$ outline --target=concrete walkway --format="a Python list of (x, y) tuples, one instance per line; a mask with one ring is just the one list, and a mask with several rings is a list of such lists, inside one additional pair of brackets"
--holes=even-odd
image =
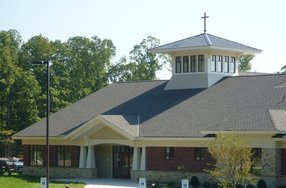
[(85, 188), (138, 188), (140, 183), (132, 181), (128, 179), (58, 179), (55, 181), (71, 182), (81, 182), (86, 184)]

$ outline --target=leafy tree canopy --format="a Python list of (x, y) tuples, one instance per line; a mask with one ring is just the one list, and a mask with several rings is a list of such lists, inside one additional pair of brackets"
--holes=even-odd
[(215, 178), (221, 186), (227, 188), (227, 187), (234, 188), (239, 184), (250, 183), (254, 183), (255, 179), (254, 175), (250, 172), (252, 164), (252, 154), (251, 149), (249, 145), (246, 140), (242, 138), (238, 135), (234, 133), (230, 134), (231, 135), (218, 134), (215, 140), (208, 145), (208, 151), (216, 161), (215, 168), (212, 170), (208, 170), (211, 176)]
[(251, 62), (255, 56), (250, 54), (246, 54), (248, 55), (242, 55), (240, 56), (238, 70), (240, 71), (244, 71), (246, 72), (251, 70)]

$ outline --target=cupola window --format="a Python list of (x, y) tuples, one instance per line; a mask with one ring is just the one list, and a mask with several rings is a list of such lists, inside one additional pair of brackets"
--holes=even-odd
[(197, 72), (197, 66), (196, 57), (197, 56), (193, 55), (191, 57), (191, 72)]
[(204, 55), (199, 55), (198, 58), (198, 72), (204, 72), (205, 67), (204, 64)]
[(185, 73), (189, 72), (189, 56), (183, 56), (183, 72)]
[(235, 57), (231, 57), (231, 60), (229, 66), (229, 72), (231, 73), (235, 73)]
[(226, 74), (227, 73), (229, 72), (229, 56), (226, 56), (224, 57), (223, 70)]
[(217, 72), (222, 72), (222, 57), (224, 56), (218, 56), (217, 66), (216, 70), (217, 68)]
[(216, 72), (216, 55), (212, 55), (211, 64), (211, 72)]
[(182, 60), (180, 59), (183, 59), (179, 56), (177, 57), (176, 58), (175, 67), (176, 65), (175, 70), (176, 73), (181, 73), (181, 66), (182, 62), (181, 64)]

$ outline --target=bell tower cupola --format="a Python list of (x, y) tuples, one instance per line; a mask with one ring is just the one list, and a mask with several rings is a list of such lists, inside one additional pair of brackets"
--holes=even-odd
[(258, 49), (242, 44), (207, 33), (206, 26), (206, 19), (210, 17), (204, 13), (203, 20), (204, 18), (204, 32), (201, 34), (180, 40), (151, 49), (149, 51), (156, 53), (169, 54), (172, 58), (172, 76), (165, 88), (167, 90), (201, 88), (207, 88), (213, 85), (225, 76), (238, 76), (238, 61), (241, 55), (246, 54), (252, 54), (261, 53), (262, 51)]

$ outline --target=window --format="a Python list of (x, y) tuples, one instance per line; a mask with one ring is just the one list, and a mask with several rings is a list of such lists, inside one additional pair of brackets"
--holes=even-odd
[(69, 146), (57, 146), (57, 166), (71, 167), (69, 166), (71, 166), (71, 147)]
[(191, 57), (191, 72), (197, 72), (197, 66), (196, 57), (197, 56), (193, 55)]
[(176, 71), (174, 72), (179, 73), (181, 73), (181, 57), (176, 57), (176, 61), (175, 62), (176, 68), (175, 69)]
[(217, 67), (216, 68), (217, 72), (222, 72), (222, 62), (223, 56), (218, 56)]
[(216, 61), (216, 55), (212, 55), (212, 59), (210, 60), (215, 61)]
[(184, 73), (189, 72), (189, 56), (183, 56), (183, 71)]
[(197, 161), (200, 161), (205, 159), (205, 155), (207, 150), (207, 148), (195, 148), (194, 153), (195, 157), (194, 155), (194, 159)]
[(212, 55), (211, 64), (211, 72), (216, 72), (216, 55)]
[(172, 147), (166, 147), (165, 150), (165, 159), (170, 160), (168, 159), (173, 159), (174, 157), (174, 148)]
[(204, 68), (205, 70), (204, 65), (204, 55), (198, 55), (198, 72), (204, 72)]
[(261, 162), (262, 154), (262, 149), (260, 148), (252, 148), (252, 161), (253, 163), (251, 168), (251, 172), (256, 175), (261, 175), (262, 165), (262, 160)]
[(235, 57), (231, 57), (231, 61), (229, 65), (229, 72), (231, 73), (235, 73)]
[(225, 56), (224, 59), (223, 68), (223, 72), (228, 73), (229, 71), (229, 56)]
[(31, 146), (30, 153), (30, 165), (35, 166), (43, 166), (44, 163), (43, 158), (43, 146), (36, 145), (32, 145), (34, 146)]

